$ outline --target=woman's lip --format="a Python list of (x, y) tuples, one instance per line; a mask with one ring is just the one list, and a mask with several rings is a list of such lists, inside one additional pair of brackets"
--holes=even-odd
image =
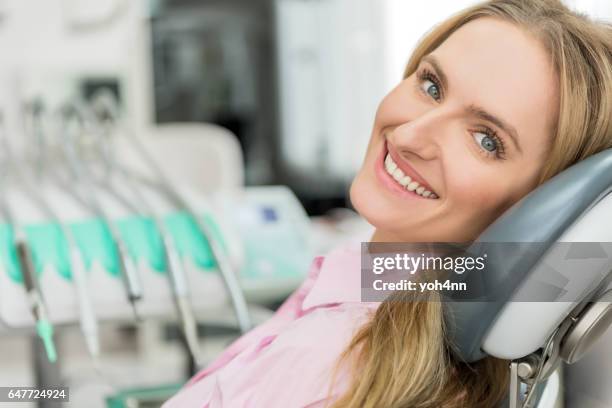
[(395, 150), (392, 149), (391, 150), (387, 140), (385, 140), (385, 149), (391, 156), (391, 157), (398, 167), (404, 174), (409, 176), (413, 180), (418, 182), (422, 186), (433, 193), (439, 196), (435, 190), (429, 185), (419, 173), (400, 157)]
[(404, 198), (437, 201), (432, 199), (423, 197), (415, 192), (410, 191), (398, 184), (396, 180), (392, 178), (386, 170), (384, 164), (384, 159), (387, 154), (386, 142), (379, 157), (375, 164), (375, 172), (377, 177), (382, 184), (388, 189)]

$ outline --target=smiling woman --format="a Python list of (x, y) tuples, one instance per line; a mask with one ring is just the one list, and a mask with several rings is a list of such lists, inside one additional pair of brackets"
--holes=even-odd
[[(438, 26), (420, 41), (407, 65), (403, 79), (379, 104), (363, 164), (351, 186), (350, 196), (355, 209), (375, 227), (372, 242), (470, 242), (514, 203), (545, 181), (580, 160), (612, 146), (612, 28), (571, 12), (558, 0), (493, 0), (467, 9)], [(446, 335), (445, 316), (436, 291), (428, 291), (415, 301), (407, 301), (394, 294), (380, 303), (361, 301), (360, 250), (342, 248), (314, 261), (307, 280), (297, 289), (270, 320), (236, 341), (212, 364), (193, 378), (185, 389), (166, 404), (165, 408), (193, 406), (205, 407), (462, 408), (490, 408), (498, 406), (508, 392), (508, 361), (487, 357), (471, 364), (460, 360)]]

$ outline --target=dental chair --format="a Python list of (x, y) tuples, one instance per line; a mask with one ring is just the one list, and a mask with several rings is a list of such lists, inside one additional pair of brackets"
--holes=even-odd
[(612, 323), (612, 149), (608, 149), (573, 165), (524, 197), (487, 228), (467, 250), (472, 257), (488, 254), (487, 268), (482, 271), (474, 270), (457, 278), (467, 283), (467, 288), (477, 288), (469, 294), (451, 294), (445, 304), (450, 336), (459, 357), (467, 362), (474, 362), (488, 355), (510, 360), (510, 389), (508, 400), (503, 406), (512, 408), (523, 407), (553, 408), (544, 404), (542, 394), (559, 385), (558, 368), (562, 362), (571, 364), (579, 360)]

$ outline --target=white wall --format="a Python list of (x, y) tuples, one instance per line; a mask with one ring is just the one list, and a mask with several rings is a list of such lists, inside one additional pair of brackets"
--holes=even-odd
[[(76, 91), (77, 81), (82, 78), (97, 78), (118, 77), (125, 98), (133, 98), (135, 78), (139, 79), (146, 76), (140, 59), (143, 51), (141, 31), (145, 15), (145, 0), (4, 0), (0, 5), (0, 109), (8, 111), (5, 117), (13, 134), (19, 132), (19, 123), (15, 123), (18, 103), (34, 96), (42, 96), (48, 107), (56, 107)], [(131, 118), (142, 115), (135, 103), (129, 102), (127, 108)], [(110, 20), (102, 23), (76, 27), (77, 22), (104, 20), (107, 16)], [(139, 83), (139, 94), (145, 84)], [(146, 102), (138, 99), (139, 106)]]
[(103, 26), (89, 29), (72, 29), (71, 1), (51, 0), (13, 0), (5, 2), (3, 21), (0, 25), (0, 45), (3, 50), (0, 60), (3, 68), (17, 68), (32, 71), (64, 70), (80, 73), (84, 72), (103, 73), (120, 69), (125, 65), (128, 56), (126, 39), (132, 25), (136, 2), (116, 1), (123, 5), (116, 19)]
[(372, 125), (377, 104), (384, 92), (382, 84), (383, 66), (381, 27), (382, 20), (379, 0), (326, 0), (314, 1), (292, 0), (275, 0), (279, 52), (280, 98), (283, 160), (292, 168), (298, 171), (350, 179), (361, 163)]
[(608, 0), (564, 0), (564, 3), (578, 11), (585, 13), (591, 17), (601, 20), (606, 20), (612, 22), (612, 3)]
[(384, 39), (383, 43), (385, 52), (385, 88), (388, 92), (401, 81), (404, 68), (412, 51), (420, 38), (434, 26), (446, 18), (470, 5), (477, 3), (473, 0), (434, 0), (423, 3), (400, 0), (384, 0)]

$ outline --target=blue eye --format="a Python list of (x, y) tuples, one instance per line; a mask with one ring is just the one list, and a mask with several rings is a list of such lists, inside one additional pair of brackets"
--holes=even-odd
[(425, 69), (417, 74), (420, 81), (420, 86), (422, 91), (427, 95), (431, 97), (436, 101), (440, 101), (442, 97), (442, 90), (438, 78), (432, 73), (426, 69)]
[(501, 160), (505, 160), (506, 156), (504, 143), (494, 130), (488, 128), (472, 132), (471, 132), (479, 147), (479, 151), (485, 156)]
[(429, 80), (426, 80), (423, 87), (425, 92), (431, 96), (436, 100), (440, 100), (440, 93), (438, 88), (436, 84)]
[(479, 145), (487, 151), (490, 152), (494, 152), (498, 149), (497, 143), (492, 137), (483, 132), (475, 132), (474, 135)]

